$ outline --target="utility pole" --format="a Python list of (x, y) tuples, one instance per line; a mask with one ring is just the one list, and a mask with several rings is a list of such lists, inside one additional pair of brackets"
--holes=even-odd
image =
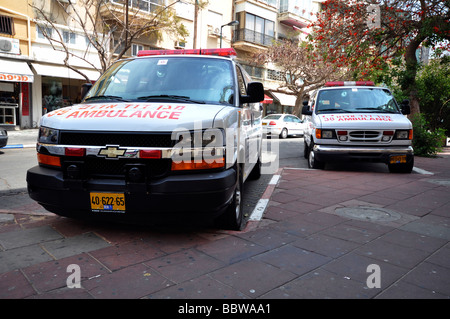
[(195, 1), (194, 16), (194, 27), (193, 44), (193, 49), (196, 49), (197, 47), (197, 30), (198, 12), (199, 10), (198, 5), (198, 0)]
[(128, 38), (129, 34), (128, 25), (129, 6), (129, 0), (126, 0), (126, 4), (125, 23), (125, 47), (127, 47), (128, 43)]

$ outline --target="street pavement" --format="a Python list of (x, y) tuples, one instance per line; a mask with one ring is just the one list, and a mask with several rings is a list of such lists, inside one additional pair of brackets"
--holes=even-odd
[[(178, 225), (140, 226), (95, 223), (63, 218), (47, 212), (28, 197), (25, 188), (0, 192), (0, 299), (46, 298), (147, 299), (183, 299), (190, 303), (194, 299), (265, 299), (342, 298), (347, 299), (396, 298), (415, 299), (450, 299), (450, 149), (446, 148), (435, 158), (416, 157), (415, 171), (411, 174), (397, 174), (337, 168), (321, 170), (282, 168), (271, 178), (261, 197), (263, 218), (250, 219), (245, 230), (240, 232), (218, 230), (204, 225)], [(25, 145), (18, 134), (10, 135), (10, 145)]]

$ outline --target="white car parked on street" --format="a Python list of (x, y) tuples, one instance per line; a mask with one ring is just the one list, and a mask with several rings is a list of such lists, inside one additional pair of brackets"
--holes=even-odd
[(262, 122), (263, 130), (263, 135), (277, 135), (283, 139), (289, 136), (294, 135), (298, 135), (303, 136), (305, 127), (303, 121), (296, 116), (289, 114), (272, 114), (263, 118)]

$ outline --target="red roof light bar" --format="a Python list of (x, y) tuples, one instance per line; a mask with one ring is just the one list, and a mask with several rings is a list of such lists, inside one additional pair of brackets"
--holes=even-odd
[(333, 82), (327, 82), (326, 81), (325, 86), (329, 87), (340, 86), (374, 86), (374, 82), (372, 81), (335, 81)]
[(138, 52), (137, 56), (140, 57), (146, 56), (167, 55), (211, 55), (222, 56), (226, 57), (237, 56), (236, 51), (232, 48), (222, 48), (220, 49), (188, 49), (166, 50), (143, 50)]

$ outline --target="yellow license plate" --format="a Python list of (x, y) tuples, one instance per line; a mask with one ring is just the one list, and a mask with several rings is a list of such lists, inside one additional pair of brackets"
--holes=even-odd
[(104, 212), (121, 213), (125, 213), (125, 197), (124, 193), (104, 193), (90, 192), (90, 200), (91, 210), (94, 212)]
[(397, 164), (406, 163), (406, 155), (401, 155), (399, 156), (391, 156), (390, 159), (390, 164)]

